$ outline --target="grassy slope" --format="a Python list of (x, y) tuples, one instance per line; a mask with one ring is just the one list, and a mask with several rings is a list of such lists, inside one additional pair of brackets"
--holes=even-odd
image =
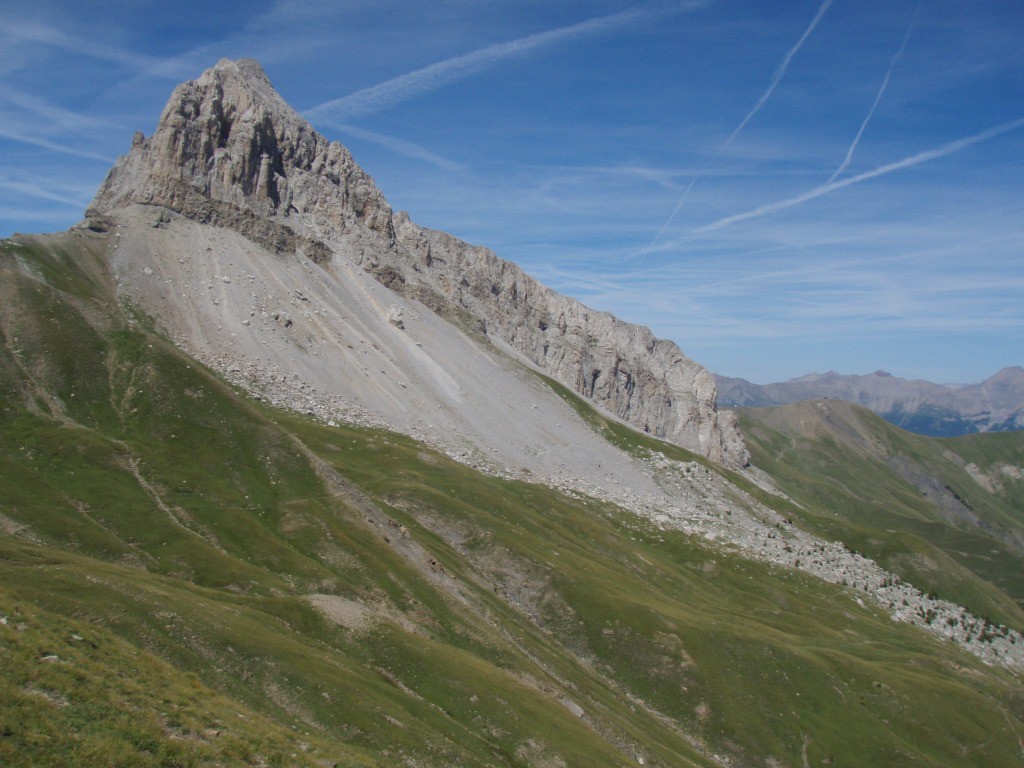
[[(255, 764), (329, 757), (344, 764), (629, 766), (642, 754), (647, 765), (709, 764), (705, 751), (731, 755), (743, 764), (825, 765), (994, 765), (1019, 760), (1024, 711), (1019, 680), (855, 603), (847, 592), (799, 574), (756, 565), (594, 501), (571, 499), (535, 486), (482, 476), (401, 436), (350, 427), (333, 428), (258, 407), (188, 360), (139, 320), (115, 310), (102, 269), (101, 242), (89, 247), (58, 238), (0, 250), (0, 270), (18, 258), (35, 266), (37, 280), (5, 271), (0, 280), (0, 567), (3, 664), (3, 701), (21, 701), (0, 726), (0, 755), (31, 752), (33, 764), (59, 764), (74, 753), (80, 764)], [(303, 598), (312, 593), (337, 595), (365, 606), (365, 621), (330, 622)], [(609, 422), (601, 428), (634, 451), (649, 450), (647, 439)], [(70, 752), (99, 732), (112, 735), (100, 752)], [(110, 652), (80, 652), (72, 633)], [(225, 715), (258, 726), (263, 742)], [(52, 649), (67, 665), (39, 661)]]
[(1019, 467), (1024, 457), (1024, 433), (983, 434), (951, 439), (930, 438), (904, 432), (857, 405), (831, 400), (771, 408), (741, 410), (741, 421), (754, 464), (770, 473), (783, 490), (803, 506), (792, 512), (802, 525), (824, 536), (839, 539), (903, 576), (924, 591), (931, 591), (1019, 629), (1024, 627), (1024, 556), (1014, 541), (1021, 541), (1024, 519), (1020, 481), (1008, 481), (1002, 492), (993, 494), (974, 481), (963, 465), (974, 460), (984, 468), (1002, 463)]
[(329, 743), (319, 735), (303, 736), (258, 712), (211, 690), (195, 674), (184, 672), (93, 624), (78, 621), (14, 598), (5, 589), (0, 594), (0, 764), (6, 766), (47, 766), (90, 765), (185, 766), (224, 765), (316, 766), (321, 758), (352, 766), (371, 766), (377, 762), (351, 748)]

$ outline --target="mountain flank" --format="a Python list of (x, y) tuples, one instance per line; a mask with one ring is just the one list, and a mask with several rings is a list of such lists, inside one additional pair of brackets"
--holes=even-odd
[[(747, 458), (733, 418), (716, 410), (716, 388), (710, 373), (684, 355), (674, 342), (656, 339), (648, 329), (621, 321), (551, 291), (490, 251), (413, 224), (406, 215), (395, 215), (379, 190), (341, 145), (327, 141), (280, 98), (255, 60), (222, 61), (199, 78), (175, 89), (151, 138), (136, 134), (130, 154), (118, 161), (88, 210), (94, 227), (108, 227), (107, 219), (119, 222), (128, 241), (140, 240), (134, 233), (151, 229), (143, 210), (177, 214), (188, 223), (165, 221), (175, 230), (198, 224), (228, 229), (272, 253), (297, 253), (312, 265), (309, 279), (288, 285), (290, 295), (312, 293), (314, 284), (347, 283), (353, 276), (331, 273), (355, 268), (365, 271), (406, 301), (379, 310), (414, 318), (427, 308), (450, 318), (463, 318), (494, 345), (546, 373), (633, 426), (731, 466), (742, 466)], [(225, 326), (229, 310), (240, 322), (252, 308), (235, 303), (193, 323), (182, 323), (173, 307), (163, 319), (169, 331), (192, 344), (200, 355), (208, 357), (227, 344), (237, 348), (239, 368), (254, 360), (245, 338), (256, 329)], [(303, 357), (320, 338), (303, 313), (294, 313), (285, 322)], [(143, 255), (124, 248), (119, 268), (126, 272), (163, 267), (159, 254)], [(311, 375), (304, 383), (330, 396), (335, 370)], [(207, 243), (212, 259), (231, 271), (220, 246)], [(281, 312), (289, 307), (267, 307), (251, 317)], [(273, 362), (290, 362), (290, 352), (277, 355)]]
[[(864, 519), (844, 486), (871, 498), (882, 482), (870, 462), (850, 468), (823, 460), (806, 472), (795, 458), (822, 455), (820, 443), (798, 453), (784, 437), (761, 458), (762, 433), (750, 429), (759, 467), (777, 454), (797, 475), (736, 472), (624, 426), (557, 384), (552, 387), (604, 441), (649, 470), (672, 502), (625, 508), (600, 498), (481, 473), (400, 433), (346, 423), (332, 425), (249, 396), (182, 352), (130, 301), (119, 301), (111, 267), (124, 238), (83, 230), (0, 242), (0, 682), (0, 759), (5, 765), (368, 766), (629, 766), (711, 766), (811, 764), (987, 766), (1013, 764), (1024, 724), (1019, 671), (1024, 615), (1011, 596), (1014, 583), (987, 581), (980, 570), (996, 541), (978, 528), (969, 567), (911, 548), (919, 579), (882, 569), (868, 547), (886, 536), (885, 499)], [(918, 456), (919, 464), (981, 515), (987, 490), (971, 477), (1004, 478), (997, 495), (1020, 508), (1019, 486), (1004, 469), (1018, 448), (992, 443), (1006, 434), (971, 436), (972, 446), (956, 447), (970, 473), (945, 478)], [(932, 531), (951, 545), (962, 537), (921, 499), (907, 516), (933, 515)], [(806, 533), (839, 509), (851, 508), (854, 525)], [(992, 567), (1019, 575), (1021, 562), (1005, 547)], [(834, 495), (818, 500), (800, 490), (804, 482), (828, 483)], [(872, 445), (870, 421), (848, 428)], [(899, 502), (920, 496), (892, 484)], [(977, 614), (943, 599), (959, 595)]]
[(905, 380), (880, 370), (868, 375), (841, 375), (833, 371), (822, 374), (811, 374), (780, 383), (757, 385), (743, 379), (715, 376), (719, 391), (719, 402), (727, 406), (773, 406), (824, 398), (843, 399), (867, 407), (890, 422), (915, 433), (936, 436), (949, 436), (1024, 429), (1024, 367), (1006, 367), (981, 383), (959, 386), (941, 385), (921, 380)]

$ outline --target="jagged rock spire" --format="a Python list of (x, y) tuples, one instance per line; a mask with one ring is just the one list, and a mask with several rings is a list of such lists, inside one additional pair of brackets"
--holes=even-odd
[(360, 169), (346, 148), (321, 136), (277, 94), (256, 60), (222, 61), (199, 77), (175, 88), (152, 138), (136, 137), (131, 152), (110, 172), (89, 209), (92, 213), (107, 213), (134, 203), (163, 205), (190, 216), (203, 213), (203, 198), (226, 205), (238, 212), (273, 220), (303, 234), (330, 240), (359, 225), (363, 231), (377, 232), (385, 242), (391, 239), (391, 209), (371, 178)]

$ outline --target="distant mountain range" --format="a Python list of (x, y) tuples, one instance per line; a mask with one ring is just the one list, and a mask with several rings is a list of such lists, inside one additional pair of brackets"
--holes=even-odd
[(1024, 429), (1024, 367), (1006, 367), (980, 383), (958, 386), (937, 384), (922, 380), (905, 380), (880, 370), (867, 375), (841, 375), (833, 371), (822, 374), (810, 374), (783, 382), (760, 385), (738, 378), (715, 376), (719, 392), (718, 403), (723, 406), (776, 406), (807, 400), (827, 398), (846, 400), (865, 406), (890, 422), (912, 432), (933, 436), (955, 436), (975, 433)]

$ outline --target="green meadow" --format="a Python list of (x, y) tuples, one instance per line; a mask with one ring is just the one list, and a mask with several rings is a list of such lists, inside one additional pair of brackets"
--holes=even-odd
[[(760, 564), (594, 499), (571, 497), (542, 486), (482, 475), (402, 435), (351, 426), (332, 427), (255, 402), (179, 351), (144, 317), (116, 301), (105, 269), (102, 238), (58, 236), (4, 242), (0, 259), (0, 764), (14, 766), (638, 766), (973, 766), (1015, 765), (1023, 759), (1024, 691), (1019, 674), (984, 665), (973, 656), (855, 602), (852, 592), (801, 573)], [(1019, 628), (1024, 584), (1018, 551), (1008, 542), (1021, 523), (1021, 487), (1010, 482), (1000, 493), (979, 492), (946, 450), (985, 469), (1019, 458), (1019, 442), (922, 441), (870, 422), (869, 436), (911, 456), (990, 528), (944, 518), (885, 464), (823, 439), (806, 446), (777, 426), (747, 418), (754, 456), (796, 503), (784, 507), (797, 523), (875, 557), (923, 586)], [(592, 425), (625, 450), (694, 457), (610, 421), (573, 399)], [(741, 498), (786, 504), (724, 469)]]

